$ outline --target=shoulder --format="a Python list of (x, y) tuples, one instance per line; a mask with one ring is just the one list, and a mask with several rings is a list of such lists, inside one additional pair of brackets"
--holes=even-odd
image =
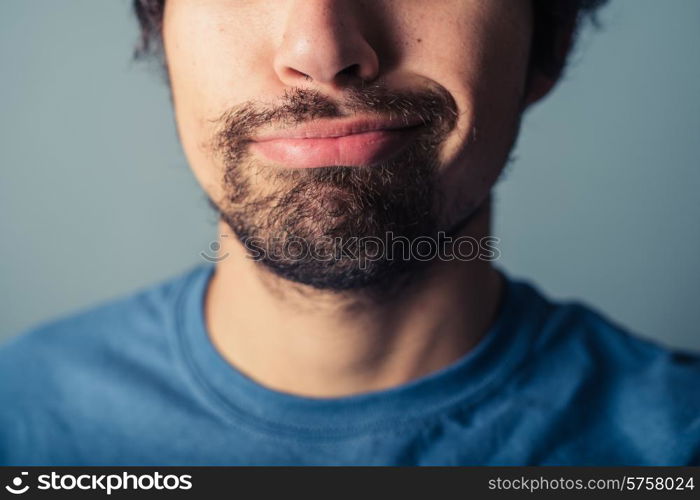
[(0, 370), (31, 360), (52, 361), (50, 366), (66, 358), (75, 361), (77, 357), (89, 357), (96, 354), (95, 349), (100, 350), (108, 349), (116, 345), (123, 346), (126, 341), (136, 338), (147, 343), (150, 336), (159, 332), (172, 321), (172, 311), (183, 287), (193, 275), (203, 272), (203, 267), (196, 267), (178, 275), (132, 292), (73, 312), (36, 325), (14, 337), (0, 346)]
[(550, 302), (552, 306), (547, 323), (538, 342), (537, 347), (546, 351), (551, 349), (574, 350), (579, 353), (581, 358), (603, 373), (613, 376), (635, 380), (647, 379), (658, 383), (673, 384), (677, 390), (695, 398), (700, 404), (700, 392), (693, 390), (692, 385), (700, 375), (700, 353), (676, 348), (632, 330), (623, 325), (598, 309), (579, 301)]
[(115, 400), (119, 397), (118, 391), (148, 380), (149, 376), (166, 366), (174, 348), (171, 334), (178, 301), (189, 281), (195, 276), (206, 271), (201, 265), (178, 275), (114, 299), (103, 302), (38, 325), (14, 337), (0, 346), (0, 463), (3, 449), (11, 449), (13, 440), (21, 441), (30, 434), (34, 435), (44, 427), (57, 427), (76, 417), (95, 414), (96, 406), (110, 399)]
[(532, 358), (538, 361), (532, 375), (539, 378), (542, 387), (550, 387), (549, 395), (558, 394), (572, 417), (582, 428), (597, 429), (607, 433), (611, 446), (634, 448), (639, 457), (636, 461), (663, 464), (700, 462), (700, 353), (674, 348), (630, 330), (597, 309), (580, 301), (557, 301), (547, 298), (531, 284), (520, 284), (546, 306), (547, 312), (533, 340)]

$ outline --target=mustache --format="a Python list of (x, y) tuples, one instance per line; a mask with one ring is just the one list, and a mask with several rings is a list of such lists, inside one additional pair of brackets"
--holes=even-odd
[(213, 120), (216, 128), (212, 149), (230, 163), (240, 160), (246, 145), (257, 131), (264, 127), (275, 126), (285, 128), (324, 118), (340, 118), (362, 115), (380, 116), (405, 122), (421, 122), (430, 137), (439, 140), (455, 127), (458, 116), (457, 104), (452, 96), (444, 87), (438, 86), (407, 90), (391, 90), (379, 82), (350, 88), (344, 91), (342, 99), (335, 100), (315, 89), (297, 88), (287, 89), (277, 104), (264, 104), (250, 101), (232, 107)]

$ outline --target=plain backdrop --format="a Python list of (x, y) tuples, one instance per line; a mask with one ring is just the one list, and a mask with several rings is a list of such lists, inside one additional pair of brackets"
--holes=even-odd
[[(152, 284), (202, 262), (200, 255), (216, 237), (215, 217), (189, 171), (177, 141), (168, 94), (156, 70), (130, 60), (138, 30), (127, 0), (3, 0), (0, 4), (0, 269), (0, 340), (21, 332), (29, 327)], [(499, 265), (513, 276), (530, 279), (554, 299), (580, 299), (640, 335), (677, 347), (700, 349), (700, 229), (700, 162), (697, 157), (700, 129), (700, 0), (614, 0), (601, 14), (602, 30), (586, 30), (566, 77), (551, 96), (527, 114), (513, 159), (495, 193), (495, 235), (501, 239)]]

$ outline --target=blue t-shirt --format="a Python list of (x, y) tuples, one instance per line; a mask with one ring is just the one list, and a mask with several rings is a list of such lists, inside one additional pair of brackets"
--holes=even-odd
[(671, 350), (630, 333), (578, 302), (553, 302), (525, 281), (507, 276), (507, 287), (496, 320), (477, 346), (456, 362), (432, 374), (391, 389), (347, 397), (323, 399), (300, 397), (266, 388), (230, 366), (210, 342), (203, 317), (203, 296), (214, 266), (206, 264), (144, 290), (36, 328), (0, 347), (0, 465), (315, 465), (700, 465), (700, 355)]

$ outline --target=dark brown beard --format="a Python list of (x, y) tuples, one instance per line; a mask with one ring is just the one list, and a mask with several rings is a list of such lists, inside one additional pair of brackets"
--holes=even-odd
[[(300, 89), (286, 93), (282, 105), (263, 109), (248, 103), (227, 112), (220, 119), (214, 150), (224, 160), (224, 199), (211, 203), (254, 258), (279, 277), (319, 289), (340, 291), (371, 287), (386, 287), (422, 263), (414, 259), (398, 257), (385, 249), (383, 254), (377, 254), (376, 242), (391, 237), (412, 241), (419, 237), (437, 237), (440, 200), (436, 193), (436, 172), (439, 162), (439, 148), (456, 123), (456, 104), (447, 91), (441, 88), (406, 92), (390, 92), (377, 84), (349, 89), (342, 108), (318, 92)], [(282, 126), (323, 118), (347, 116), (358, 113), (404, 118), (407, 123), (418, 116), (422, 124), (413, 142), (394, 158), (371, 166), (331, 166), (307, 169), (286, 169), (264, 164), (249, 158), (247, 148), (251, 135), (259, 128), (273, 123)], [(370, 249), (364, 242), (374, 241)]]

